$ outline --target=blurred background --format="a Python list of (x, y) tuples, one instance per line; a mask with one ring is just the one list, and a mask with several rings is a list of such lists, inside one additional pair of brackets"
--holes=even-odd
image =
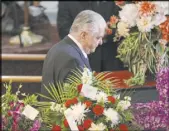
[[(16, 2), (8, 1), (1, 1), (1, 40), (2, 64), (1, 68), (4, 81), (0, 83), (8, 82), (12, 77), (15, 81), (12, 83), (13, 91), (16, 91), (19, 84), (22, 84), (24, 88), (20, 90), (32, 94), (40, 91), (41, 84), (41, 80), (43, 61), (49, 49), (60, 40), (58, 33), (57, 25), (57, 21), (58, 7), (59, 1), (14, 1)], [(161, 3), (169, 14), (169, 2), (162, 1)], [(2, 92), (4, 92), (4, 88), (2, 88)], [(148, 93), (152, 95), (152, 91)], [(153, 92), (157, 95), (156, 91)], [(148, 91), (142, 92), (144, 93)]]

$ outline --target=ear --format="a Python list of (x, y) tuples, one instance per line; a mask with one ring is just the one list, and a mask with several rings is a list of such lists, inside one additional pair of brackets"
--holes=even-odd
[(86, 40), (87, 38), (87, 34), (88, 36), (87, 32), (83, 31), (80, 33), (80, 36), (82, 40)]

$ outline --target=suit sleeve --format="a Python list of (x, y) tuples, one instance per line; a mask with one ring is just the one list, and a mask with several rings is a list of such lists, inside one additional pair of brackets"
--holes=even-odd
[(75, 59), (70, 59), (72, 60), (67, 61), (63, 66), (61, 70), (59, 72), (59, 77), (58, 75), (60, 82), (65, 82), (66, 79), (69, 75), (73, 75), (71, 71), (77, 69), (75, 68), (80, 68), (80, 67), (78, 63)]
[(69, 5), (69, 2), (67, 2), (59, 1), (58, 7), (58, 11), (57, 22), (58, 32), (60, 39), (63, 39), (67, 34), (68, 36), (69, 31), (73, 21), (71, 16), (70, 14), (69, 7), (71, 3)]

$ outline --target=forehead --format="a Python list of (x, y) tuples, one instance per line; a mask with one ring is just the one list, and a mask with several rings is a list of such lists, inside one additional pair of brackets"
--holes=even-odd
[(101, 27), (95, 35), (97, 37), (104, 37), (106, 32), (105, 33), (105, 29), (102, 28)]

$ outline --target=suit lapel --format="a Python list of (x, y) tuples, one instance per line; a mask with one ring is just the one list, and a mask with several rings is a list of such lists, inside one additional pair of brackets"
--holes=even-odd
[(91, 71), (90, 63), (89, 65), (89, 60), (86, 58), (84, 56), (82, 52), (78, 46), (77, 47), (76, 42), (75, 44), (73, 40), (72, 40), (67, 36), (63, 39), (67, 42), (64, 43), (67, 43), (72, 46), (72, 47), (76, 49), (76, 50), (79, 54), (81, 58), (88, 69), (89, 68)]

